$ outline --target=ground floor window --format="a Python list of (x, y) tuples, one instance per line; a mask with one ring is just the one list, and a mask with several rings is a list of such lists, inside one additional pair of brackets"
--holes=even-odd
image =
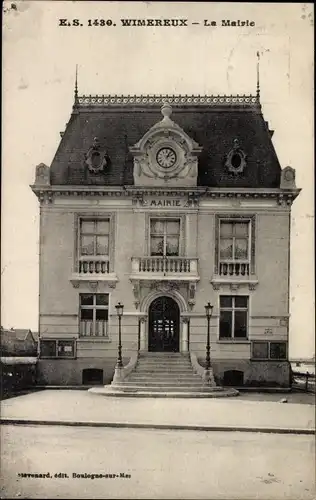
[(82, 372), (82, 384), (85, 385), (102, 385), (103, 383), (103, 370), (101, 369), (89, 368), (91, 369), (84, 369)]
[(219, 339), (246, 339), (248, 335), (248, 296), (220, 296), (220, 320)]
[(40, 339), (40, 358), (75, 358), (76, 354), (75, 350), (76, 346), (75, 339)]
[(263, 341), (256, 341), (252, 343), (252, 358), (254, 359), (267, 360), (271, 359), (272, 360), (287, 360), (287, 342)]
[(242, 386), (244, 382), (244, 374), (242, 371), (238, 370), (229, 370), (224, 372), (223, 383), (226, 386)]
[(80, 294), (80, 336), (85, 337), (101, 337), (108, 338), (108, 323), (109, 301), (109, 294)]

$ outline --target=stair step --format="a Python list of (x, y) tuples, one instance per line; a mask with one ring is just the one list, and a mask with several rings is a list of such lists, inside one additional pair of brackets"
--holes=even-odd
[(128, 378), (128, 382), (147, 383), (156, 382), (160, 384), (162, 384), (166, 382), (168, 382), (172, 384), (176, 384), (179, 382), (196, 382), (201, 381), (201, 377), (197, 376), (195, 379), (194, 375), (189, 375), (186, 377), (178, 377), (180, 376), (172, 377), (142, 377), (132, 376), (132, 375)]
[(194, 393), (209, 392), (214, 391), (214, 389), (206, 386), (205, 387), (201, 384), (199, 387), (183, 386), (177, 386), (177, 385), (166, 387), (147, 386), (143, 385), (128, 386), (123, 384), (119, 385), (116, 384), (113, 386), (123, 392), (187, 392)]
[(147, 380), (151, 378), (156, 380), (174, 380), (174, 379), (178, 380), (178, 379), (182, 380), (191, 379), (191, 380), (197, 378), (198, 380), (202, 377), (196, 374), (191, 372), (185, 373), (158, 373), (160, 374), (154, 373), (146, 373), (132, 372), (129, 377), (129, 380), (132, 376), (133, 377), (138, 380)]
[(143, 361), (141, 360), (137, 362), (142, 365), (161, 366), (191, 366), (191, 362), (187, 361), (180, 360), (176, 362), (156, 361), (148, 361), (150, 360)]
[(134, 381), (125, 380), (122, 382), (117, 384), (121, 384), (127, 386), (139, 386), (164, 388), (169, 387), (200, 387), (202, 384), (202, 379), (198, 380), (200, 381), (195, 381), (187, 382), (189, 381), (180, 382), (176, 381), (170, 382), (158, 382), (150, 381), (146, 382), (138, 383)]

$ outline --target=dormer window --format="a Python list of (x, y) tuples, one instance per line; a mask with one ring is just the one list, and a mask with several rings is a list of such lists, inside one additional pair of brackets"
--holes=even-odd
[(231, 160), (231, 164), (234, 169), (238, 169), (240, 166), (242, 162), (242, 159), (239, 153), (234, 153)]
[(241, 150), (240, 145), (238, 139), (234, 139), (234, 144), (232, 149), (228, 154), (226, 158), (226, 161), (225, 166), (227, 167), (228, 171), (234, 174), (238, 174), (242, 173), (246, 165), (246, 155), (242, 149)]

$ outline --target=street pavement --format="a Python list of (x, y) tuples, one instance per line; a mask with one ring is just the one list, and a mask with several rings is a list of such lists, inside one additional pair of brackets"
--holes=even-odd
[[(119, 429), (84, 427), (41, 426), (20, 426), (6, 425), (1, 427), (1, 498), (92, 499), (202, 499), (311, 500), (315, 500), (315, 442), (313, 436), (257, 433), (135, 429)], [(47, 478), (21, 477), (27, 474), (50, 474)], [(78, 403), (77, 412), (82, 413), (83, 398)], [(236, 404), (232, 402), (231, 413), (236, 414)], [(187, 412), (189, 405), (185, 399), (183, 413)], [(90, 475), (103, 475), (93, 479)]]
[(315, 428), (315, 413), (314, 406), (310, 404), (283, 404), (279, 402), (249, 400), (240, 398), (200, 399), (159, 399), (153, 398), (107, 397), (85, 391), (67, 390), (44, 390), (8, 399), (1, 402), (1, 419), (8, 423), (16, 421), (32, 423), (42, 423), (94, 425), (143, 426), (151, 427), (160, 426), (175, 428), (200, 428), (231, 430), (245, 430), (249, 429), (282, 432), (312, 432)]

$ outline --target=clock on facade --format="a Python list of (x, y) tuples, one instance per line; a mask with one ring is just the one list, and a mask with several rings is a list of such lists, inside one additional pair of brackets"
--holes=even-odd
[(162, 147), (157, 153), (156, 158), (158, 165), (164, 168), (169, 168), (173, 167), (176, 162), (177, 158), (175, 151), (172, 148), (168, 147)]

